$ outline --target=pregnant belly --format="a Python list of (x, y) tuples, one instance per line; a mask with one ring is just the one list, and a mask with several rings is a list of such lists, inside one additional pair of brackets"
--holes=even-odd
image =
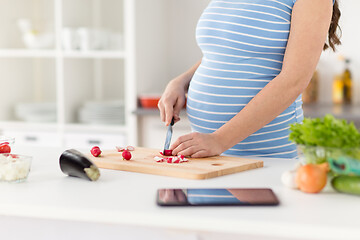
[[(206, 133), (210, 133), (215, 131), (230, 120), (246, 106), (252, 99), (260, 91), (275, 77), (270, 74), (258, 76), (244, 72), (234, 72), (214, 70), (215, 66), (201, 64), (190, 83), (187, 104), (187, 113), (193, 129), (195, 131)], [(283, 156), (296, 156), (296, 150), (294, 145), (288, 141), (289, 128), (289, 124), (302, 120), (300, 115), (302, 114), (300, 98), (295, 102), (281, 114), (268, 124), (236, 145), (225, 153), (233, 155), (264, 155), (292, 152)]]

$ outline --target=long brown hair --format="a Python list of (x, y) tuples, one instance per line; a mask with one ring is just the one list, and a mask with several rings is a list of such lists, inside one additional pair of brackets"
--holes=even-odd
[(340, 39), (341, 35), (341, 29), (339, 25), (339, 21), (341, 14), (341, 12), (339, 8), (338, 0), (335, 0), (333, 7), (333, 13), (329, 30), (328, 35), (328, 42), (325, 44), (324, 49), (325, 50), (329, 48), (330, 47), (334, 52), (336, 49), (336, 45), (340, 45), (341, 43)]

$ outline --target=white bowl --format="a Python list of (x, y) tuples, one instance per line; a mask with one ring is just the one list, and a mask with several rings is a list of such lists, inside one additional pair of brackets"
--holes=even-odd
[(22, 182), (26, 180), (28, 176), (30, 170), (32, 158), (31, 156), (27, 156), (14, 154), (0, 154), (0, 181), (11, 182)]

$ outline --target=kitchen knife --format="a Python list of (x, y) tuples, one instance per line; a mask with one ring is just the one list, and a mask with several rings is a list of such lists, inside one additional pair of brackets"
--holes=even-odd
[(173, 117), (171, 122), (169, 126), (168, 127), (168, 128), (165, 141), (164, 149), (163, 153), (165, 154), (165, 150), (168, 150), (170, 146), (172, 135), (173, 132), (172, 127), (174, 124), (174, 117)]

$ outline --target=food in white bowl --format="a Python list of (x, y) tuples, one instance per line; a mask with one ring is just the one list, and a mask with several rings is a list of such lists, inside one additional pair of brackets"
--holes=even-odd
[(26, 180), (30, 169), (32, 157), (31, 156), (27, 156), (14, 154), (0, 154), (0, 181), (13, 182), (21, 182)]

